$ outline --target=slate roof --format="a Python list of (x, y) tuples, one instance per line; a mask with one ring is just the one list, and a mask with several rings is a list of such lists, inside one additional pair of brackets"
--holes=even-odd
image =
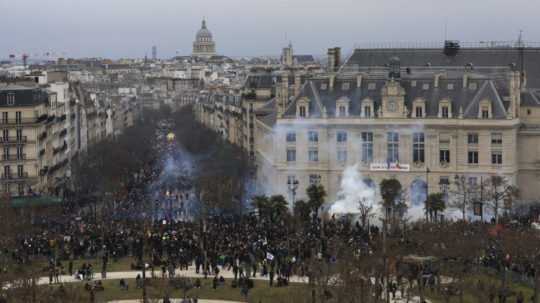
[[(476, 77), (471, 76), (468, 84), (474, 83), (475, 88), (470, 86), (464, 87), (462, 78), (440, 78), (439, 86), (435, 89), (433, 78), (405, 78), (400, 80), (400, 85), (405, 89), (405, 104), (411, 114), (413, 110), (413, 101), (420, 98), (426, 101), (426, 117), (438, 117), (439, 102), (448, 99), (451, 103), (452, 117), (459, 117), (461, 107), (465, 118), (476, 118), (478, 115), (479, 103), (486, 98), (492, 102), (493, 117), (497, 119), (505, 119), (509, 103), (504, 101), (504, 97), (508, 95), (507, 83), (502, 78)], [(383, 77), (368, 78), (363, 78), (361, 87), (357, 87), (356, 79), (335, 79), (334, 88), (330, 89), (328, 79), (310, 79), (302, 86), (300, 94), (290, 102), (283, 116), (296, 117), (296, 102), (301, 98), (306, 97), (309, 101), (309, 111), (310, 117), (323, 117), (322, 112), (325, 108), (328, 118), (336, 115), (336, 103), (341, 98), (349, 98), (349, 116), (359, 116), (361, 112), (361, 103), (366, 97), (374, 101), (375, 109), (371, 111), (376, 114), (381, 106), (382, 99), (381, 90), (388, 80)], [(349, 83), (349, 90), (344, 84)]]
[[(35, 106), (40, 104), (44, 104), (48, 103), (48, 95), (47, 91), (39, 88), (33, 87), (27, 87), (12, 85), (8, 85), (10, 86), (0, 87), (0, 107), (20, 107)], [(8, 95), (14, 95), (15, 99), (15, 104), (11, 105), (7, 105)]]
[[(458, 66), (462, 67), (470, 63), (475, 67), (479, 66), (483, 67), (498, 66), (502, 66), (506, 67), (513, 63), (520, 69), (520, 49), (509, 47), (500, 47), (498, 48), (461, 48), (455, 56), (449, 56), (445, 55), (442, 48), (428, 48), (422, 49), (406, 48), (384, 49), (355, 49), (353, 53), (342, 66), (342, 70), (353, 70), (359, 67), (363, 67), (386, 66), (392, 57), (399, 57), (402, 67), (412, 67), (425, 66), (429, 63), (433, 67)], [(523, 48), (524, 69), (527, 75), (527, 87), (540, 88), (540, 48)]]
[(274, 77), (270, 74), (252, 74), (254, 75), (249, 75), (246, 79), (245, 84), (244, 84), (246, 88), (251, 89), (269, 89), (273, 88), (274, 84)]
[(314, 63), (316, 62), (313, 56), (314, 55), (293, 55), (293, 61), (294, 61), (298, 64), (305, 64)]
[(521, 101), (521, 105), (524, 106), (540, 106), (540, 89), (529, 89), (523, 92), (522, 91)]

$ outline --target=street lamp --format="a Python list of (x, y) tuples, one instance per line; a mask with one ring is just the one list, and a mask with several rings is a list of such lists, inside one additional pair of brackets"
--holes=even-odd
[(291, 193), (292, 199), (292, 205), (294, 206), (295, 203), (296, 193), (297, 190), (299, 185), (299, 181), (294, 178), (289, 178), (287, 182), (289, 192)]

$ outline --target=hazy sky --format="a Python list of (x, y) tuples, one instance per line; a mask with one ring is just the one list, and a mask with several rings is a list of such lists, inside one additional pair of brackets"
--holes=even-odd
[(151, 45), (157, 45), (159, 57), (171, 57), (177, 54), (190, 54), (195, 34), (199, 28), (201, 19), (206, 16), (220, 54), (232, 56), (257, 55), (277, 55), (286, 43), (285, 37), (293, 41), (296, 53), (324, 54), (327, 47), (341, 46), (347, 54), (356, 43), (384, 41), (443, 41), (446, 19), (448, 38), (466, 41), (495, 40), (515, 40), (521, 28), (524, 32), (524, 40), (540, 41), (540, 0), (336, 0), (0, 0), (0, 58), (5, 58), (11, 53), (43, 53), (49, 51), (64, 52), (71, 57), (143, 57), (146, 53), (151, 56)]

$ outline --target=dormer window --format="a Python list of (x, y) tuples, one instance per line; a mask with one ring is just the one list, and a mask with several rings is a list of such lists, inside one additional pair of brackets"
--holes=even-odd
[(442, 106), (441, 111), (442, 118), (447, 118), (449, 117), (449, 113), (448, 106)]
[(310, 101), (305, 98), (301, 98), (303, 99), (298, 100), (297, 105), (297, 117), (301, 118), (305, 118), (309, 117), (309, 106), (308, 108), (309, 102)]
[(479, 107), (479, 112), (478, 114), (479, 118), (484, 119), (488, 119), (492, 118), (492, 113), (491, 102), (488, 100), (484, 100), (480, 102)]
[(423, 117), (423, 108), (420, 106), (416, 106), (415, 111), (415, 117), (419, 118), (422, 117)]
[(338, 112), (340, 117), (342, 117), (346, 116), (346, 107), (342, 105), (340, 107), (339, 105), (339, 109)]
[(362, 117), (367, 118), (372, 118), (373, 116), (373, 112), (374, 104), (372, 100), (370, 99), (366, 99), (362, 101), (361, 114)]
[(439, 115), (438, 113), (439, 118), (452, 118), (451, 105), (451, 104), (448, 100), (444, 100), (439, 103)]
[(342, 90), (349, 90), (350, 88), (350, 83), (348, 82), (346, 82), (342, 84)]
[(482, 107), (482, 112), (481, 114), (483, 119), (489, 119), (489, 108), (487, 107)]
[(371, 107), (369, 105), (365, 105), (367, 106), (364, 106), (364, 117), (367, 118), (371, 118)]
[(428, 90), (429, 88), (429, 84), (428, 83), (424, 83), (422, 87), (423, 90)]
[(425, 115), (425, 103), (422, 99), (418, 99), (413, 102), (413, 117), (418, 118), (423, 118)]
[(477, 83), (473, 82), (472, 81), (469, 85), (469, 89), (472, 90), (476, 90), (477, 88)]
[(349, 115), (349, 99), (345, 97), (341, 97), (343, 98), (338, 99), (336, 103), (337, 111), (336, 115), (340, 117), (345, 117)]
[(15, 104), (15, 94), (11, 93), (10, 92), (7, 96), (7, 105), (12, 106)]
[(447, 86), (448, 91), (449, 90), (453, 90), (454, 88), (454, 84), (453, 83), (449, 83)]
[(299, 116), (303, 118), (307, 117), (306, 116), (306, 107), (304, 106), (300, 106), (299, 109)]
[(322, 90), (326, 90), (328, 86), (328, 84), (326, 83), (321, 83), (320, 89)]
[(368, 86), (368, 90), (375, 90), (376, 88), (376, 83), (369, 83)]

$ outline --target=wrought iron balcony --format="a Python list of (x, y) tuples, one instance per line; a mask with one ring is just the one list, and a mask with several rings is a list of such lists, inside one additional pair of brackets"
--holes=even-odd
[(27, 136), (22, 136), (20, 137), (0, 137), (0, 143), (3, 144), (22, 144), (27, 143)]

